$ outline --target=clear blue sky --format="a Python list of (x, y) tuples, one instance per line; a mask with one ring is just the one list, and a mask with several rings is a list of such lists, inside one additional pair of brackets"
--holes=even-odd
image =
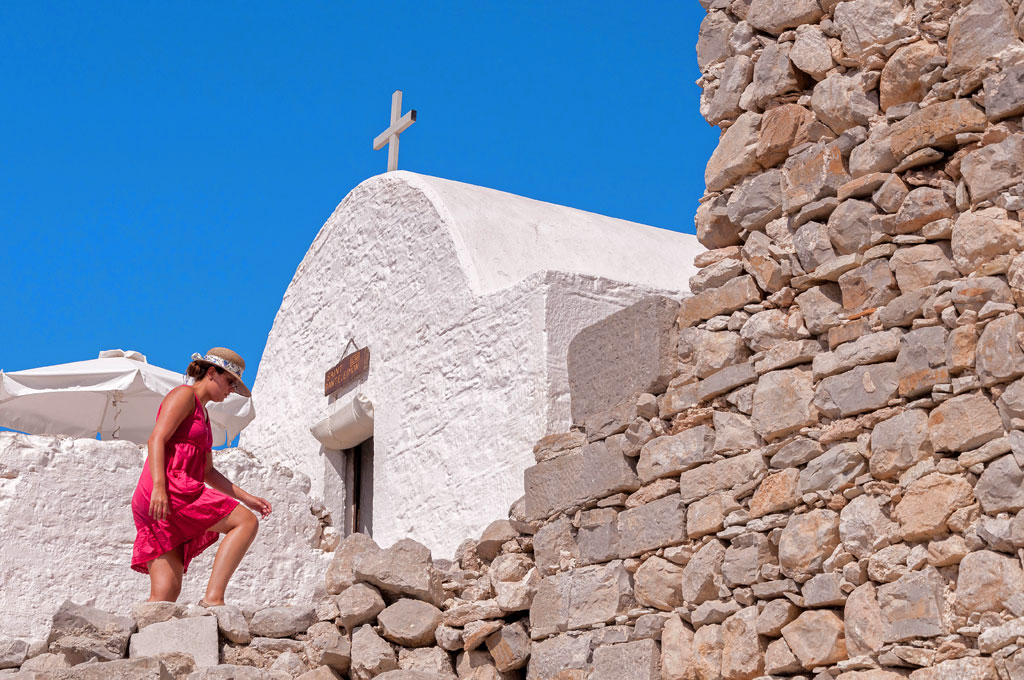
[(696, 0), (653, 2), (239, 2), (179, 3), (31, 2), (0, 3), (0, 223), (3, 245), (0, 369), (9, 371), (90, 358), (106, 348), (138, 349), (160, 366), (183, 371), (190, 354), (218, 344), (234, 348), (247, 359), (250, 385), (279, 303), (300, 260), (326, 218), (354, 185), (386, 168), (386, 151), (372, 151), (371, 140), (388, 125), (391, 91), (404, 90), (404, 109), (417, 108), (419, 121), (402, 136), (400, 168), (488, 187), (665, 228), (693, 232), (693, 214), (703, 187), (703, 167), (718, 137), (699, 115), (695, 42), (704, 11)]

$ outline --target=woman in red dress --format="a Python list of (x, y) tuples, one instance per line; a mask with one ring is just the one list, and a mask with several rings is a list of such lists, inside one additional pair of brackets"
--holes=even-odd
[(255, 514), (240, 505), (239, 500), (266, 518), (272, 509), (268, 501), (250, 494), (234, 484), (212, 467), (212, 432), (205, 406), (210, 401), (221, 402), (234, 391), (248, 398), (250, 394), (241, 379), (245, 363), (236, 353), (224, 348), (213, 348), (204, 355), (194, 354), (186, 373), (194, 384), (176, 387), (165, 397), (159, 409), (155, 427), (148, 441), (148, 457), (131, 502), (138, 534), (133, 548), (132, 569), (150, 575), (151, 591), (149, 601), (176, 601), (181, 589), (182, 577), (192, 559), (216, 541), (219, 533), (226, 535), (216, 554), (206, 592), (199, 604), (203, 606), (223, 605), (227, 584), (256, 535), (259, 522)]

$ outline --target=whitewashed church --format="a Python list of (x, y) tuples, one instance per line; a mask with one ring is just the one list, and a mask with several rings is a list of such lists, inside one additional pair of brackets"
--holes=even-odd
[[(463, 538), (476, 535), (492, 520), (506, 516), (509, 507), (523, 492), (523, 470), (534, 463), (531, 446), (545, 434), (567, 430), (570, 424), (566, 354), (569, 342), (583, 328), (649, 294), (686, 296), (695, 255), (703, 250), (694, 237), (439, 178), (398, 171), (369, 178), (350, 192), (319, 232), (288, 286), (267, 343), (253, 389), (257, 418), (242, 434), (240, 445), (262, 459), (280, 463), (310, 476), (312, 496), (322, 499), (338, 531), (367, 531), (383, 546), (408, 535), (430, 546), (436, 556), (450, 556)], [(337, 367), (357, 378), (328, 396), (324, 376), (358, 348), (369, 352), (369, 365)]]

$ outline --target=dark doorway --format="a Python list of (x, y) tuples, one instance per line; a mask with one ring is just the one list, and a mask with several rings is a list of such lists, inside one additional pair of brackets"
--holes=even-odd
[(373, 438), (371, 437), (356, 447), (345, 451), (346, 459), (345, 484), (345, 535), (357, 532), (372, 536), (373, 499)]

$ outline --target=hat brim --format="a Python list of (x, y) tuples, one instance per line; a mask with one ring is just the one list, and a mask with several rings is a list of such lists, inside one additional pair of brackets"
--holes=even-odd
[(235, 392), (241, 396), (247, 398), (251, 398), (251, 393), (249, 389), (237, 374), (223, 367), (201, 358), (196, 358), (194, 361), (219, 369), (235, 378), (236, 382)]

